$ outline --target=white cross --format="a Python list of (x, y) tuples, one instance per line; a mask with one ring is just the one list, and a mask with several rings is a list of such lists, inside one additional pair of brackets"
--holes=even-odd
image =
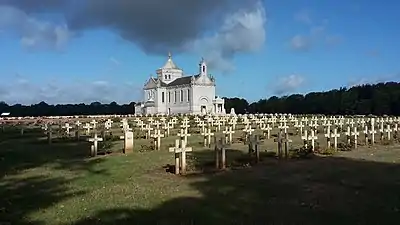
[(153, 134), (150, 136), (156, 140), (154, 142), (156, 150), (160, 150), (161, 148), (161, 138), (164, 137), (164, 136), (159, 129), (155, 129), (157, 130), (154, 130), (154, 134)]
[(339, 139), (340, 135), (341, 134), (337, 133), (337, 128), (334, 128), (334, 131), (332, 135), (331, 133), (331, 137), (334, 138), (334, 148), (337, 149), (338, 137)]
[(387, 132), (388, 140), (391, 140), (391, 135), (392, 129), (391, 129), (389, 124), (388, 124), (386, 129), (385, 130), (386, 134)]
[(354, 136), (354, 140), (355, 148), (357, 148), (357, 139), (359, 135), (359, 132), (357, 130), (357, 126), (353, 127), (354, 131), (353, 129), (352, 136)]
[(161, 124), (157, 119), (153, 124), (154, 125), (155, 125), (157, 130), (158, 130)]
[(315, 132), (312, 128), (311, 133), (311, 134), (312, 135), (308, 136), (308, 140), (311, 140), (312, 149), (314, 152), (315, 148), (315, 140), (319, 139), (317, 138), (319, 137), (315, 136)]
[(330, 126), (331, 125), (327, 126), (327, 129), (325, 135), (324, 135), (327, 139), (327, 145), (329, 149), (331, 146), (330, 137), (331, 139), (331, 131)]
[(187, 143), (187, 138), (192, 135), (190, 134), (189, 134), (187, 129), (181, 129), (177, 136), (183, 138), (185, 143)]
[(89, 142), (93, 142), (92, 149), (93, 152), (91, 153), (95, 153), (91, 156), (96, 156), (98, 147), (98, 142), (104, 141), (103, 140), (103, 138), (97, 136), (97, 133), (95, 133), (93, 138), (89, 138), (88, 140)]
[(90, 133), (90, 129), (92, 128), (89, 123), (86, 123), (84, 127), (83, 125), (83, 128), (86, 129), (86, 134), (88, 135)]
[[(190, 147), (186, 147), (186, 143), (184, 140), (180, 140), (179, 139), (175, 140), (175, 146), (169, 148), (169, 152), (173, 152), (175, 153), (175, 170), (175, 174), (179, 174), (179, 169), (180, 167), (183, 174), (186, 172), (186, 152), (191, 152), (192, 150), (192, 148)], [(176, 155), (180, 153), (180, 157), (177, 157)]]
[(205, 131), (202, 133), (200, 134), (204, 136), (204, 146), (206, 147), (207, 145), (211, 145), (211, 136), (214, 136), (214, 133), (211, 132), (211, 128), (205, 128)]
[(70, 129), (73, 128), (68, 124), (70, 123), (65, 123), (65, 124), (62, 128), (66, 129), (66, 134), (69, 134), (70, 133)]
[(375, 141), (375, 134), (378, 132), (374, 129), (374, 125), (375, 123), (374, 118), (371, 118), (371, 130), (369, 131), (371, 135), (371, 144), (373, 145)]
[(304, 136), (301, 136), (301, 138), (304, 142), (304, 147), (307, 148), (308, 144), (307, 145), (308, 137), (308, 132), (306, 129), (304, 132)]
[(287, 126), (286, 121), (287, 120), (283, 121), (283, 125), (279, 126), (278, 128), (282, 130), (283, 128), (284, 130), (285, 135), (287, 132), (287, 128), (288, 130), (289, 126)]
[(255, 129), (252, 129), (250, 125), (246, 125), (245, 129), (242, 130), (246, 133), (246, 139), (248, 135), (251, 135), (254, 130)]
[(90, 123), (94, 126), (91, 128), (96, 129), (96, 126), (98, 122), (96, 120), (92, 120)]
[(269, 124), (263, 124), (261, 130), (263, 131), (264, 137), (265, 135), (265, 131), (267, 134), (267, 139), (270, 139), (270, 133), (272, 129)]
[(235, 132), (234, 130), (233, 132), (231, 125), (228, 130), (228, 127), (225, 127), (225, 131), (223, 131), (223, 134), (228, 135), (229, 144), (230, 143), (232, 143), (232, 136)]

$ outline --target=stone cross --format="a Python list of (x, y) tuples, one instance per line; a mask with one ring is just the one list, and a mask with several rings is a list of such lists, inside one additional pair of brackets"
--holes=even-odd
[(66, 134), (69, 135), (70, 134), (70, 130), (72, 127), (68, 124), (70, 123), (65, 123), (65, 125), (61, 128), (66, 129)]
[(337, 128), (335, 126), (333, 134), (331, 134), (331, 137), (334, 138), (334, 147), (336, 151), (337, 149), (338, 139), (340, 136), (341, 135), (337, 132)]
[(267, 139), (270, 139), (270, 133), (272, 129), (268, 123), (266, 124), (262, 124), (261, 130), (263, 131), (263, 135), (267, 137)]
[(389, 124), (387, 124), (387, 129), (386, 127), (385, 131), (387, 134), (388, 141), (389, 140), (391, 140), (391, 134), (392, 130)]
[(357, 130), (357, 126), (354, 126), (353, 129), (352, 135), (354, 138), (354, 148), (356, 149), (358, 144), (357, 141), (359, 134), (359, 132)]
[(256, 155), (256, 162), (259, 162), (260, 157), (259, 156), (259, 146), (260, 142), (259, 137), (258, 135), (252, 135), (250, 136), (249, 137), (249, 146), (248, 151), (249, 155), (253, 153), (254, 151)]
[(214, 136), (215, 148), (215, 157), (216, 169), (225, 169), (226, 167), (226, 147), (229, 146), (228, 143), (225, 142), (225, 138), (223, 138), (221, 137), (218, 141), (216, 136)]
[(213, 124), (217, 126), (217, 131), (220, 131), (221, 130), (221, 126), (222, 124), (220, 120), (219, 119)]
[(286, 123), (286, 121), (285, 121), (282, 123), (284, 124), (278, 127), (279, 129), (283, 129), (285, 134), (286, 132), (287, 134), (287, 130), (289, 127)]
[(185, 121), (182, 121), (182, 125), (180, 127), (186, 130), (187, 133), (188, 129), (190, 126), (187, 120), (183, 120)]
[[(365, 144), (368, 145), (368, 133), (369, 135), (368, 127), (369, 126), (365, 125), (364, 130), (363, 132), (365, 137)], [(365, 124), (365, 122), (363, 123)]]
[(383, 117), (380, 121), (380, 126), (379, 133), (380, 131), (381, 141), (383, 139), (384, 135), (384, 122)]
[(154, 129), (149, 125), (151, 124), (147, 124), (143, 130), (146, 131), (146, 139), (150, 138), (151, 134), (151, 131)]
[(245, 129), (242, 130), (245, 132), (245, 137), (246, 139), (251, 135), (254, 130), (255, 129), (252, 129), (250, 125), (246, 125)]
[(170, 129), (174, 128), (173, 127), (173, 123), (171, 122), (167, 122), (166, 124), (165, 122), (163, 129), (164, 127), (166, 136), (170, 136)]
[(314, 129), (311, 129), (311, 135), (308, 136), (308, 140), (311, 140), (312, 149), (314, 152), (315, 148), (315, 140), (319, 139), (317, 138), (319, 137), (315, 136), (315, 132)]
[(331, 146), (331, 140), (330, 142), (331, 137), (331, 133), (330, 126), (327, 126), (327, 127), (326, 131), (325, 136), (327, 140), (327, 145), (329, 149)]
[(284, 142), (284, 145), (285, 149), (284, 147), (285, 158), (288, 158), (289, 154), (289, 146), (288, 148), (289, 143), (293, 142), (291, 141), (293, 140), (289, 139), (289, 135), (286, 131), (286, 133), (284, 133), (284, 139), (283, 137), (282, 142)]
[(192, 150), (192, 148), (190, 147), (186, 147), (186, 144), (184, 140), (175, 139), (175, 147), (171, 147), (169, 148), (169, 152), (174, 152), (175, 154), (175, 174), (177, 174), (181, 173), (182, 175), (186, 173), (186, 152), (191, 152)]
[(93, 157), (97, 156), (98, 146), (98, 142), (104, 141), (103, 140), (103, 138), (97, 136), (97, 133), (95, 133), (93, 138), (89, 138), (88, 140), (89, 142), (93, 142), (93, 145), (91, 147), (91, 156)]
[(187, 129), (181, 129), (177, 136), (181, 138), (182, 139), (184, 139), (184, 141), (186, 144), (188, 140), (187, 138), (192, 135), (190, 134), (189, 134)]
[(205, 125), (206, 125), (204, 121), (202, 120), (200, 120), (198, 124), (196, 125), (200, 127), (201, 127), (201, 132), (202, 134), (205, 130)]
[(211, 128), (205, 128), (205, 131), (202, 133), (201, 134), (204, 138), (204, 147), (208, 147), (206, 146), (210, 147), (211, 143), (211, 136), (214, 136), (214, 133), (211, 132)]
[(347, 126), (347, 132), (346, 130), (345, 134), (347, 138), (347, 143), (350, 144), (351, 140), (350, 136), (351, 138), (351, 133), (350, 126)]
[(236, 129), (236, 125), (237, 123), (235, 119), (232, 119), (228, 124), (232, 126), (233, 130), (235, 130)]
[(374, 123), (374, 118), (371, 118), (371, 128), (369, 132), (370, 132), (371, 136), (371, 144), (374, 145), (375, 141), (375, 135), (377, 132), (374, 127), (375, 121)]
[(89, 123), (86, 123), (84, 127), (83, 125), (83, 128), (86, 129), (86, 135), (89, 135), (90, 133), (90, 129), (92, 128)]
[(278, 148), (277, 152), (278, 158), (282, 158), (282, 146), (283, 142), (282, 135), (282, 130), (279, 129), (278, 131), (277, 138), (274, 139), (274, 142), (277, 142), (278, 146)]
[(226, 143), (230, 143), (231, 145), (232, 141), (232, 135), (236, 132), (234, 131), (233, 131), (231, 126), (228, 128), (229, 127), (225, 127), (225, 131), (223, 131), (223, 133), (225, 136), (225, 141)]
[(152, 124), (156, 126), (156, 130), (159, 130), (159, 128), (161, 124), (157, 119), (156, 121)]
[(305, 126), (302, 121), (300, 121), (298, 127), (300, 130), (299, 134), (300, 133), (301, 136), (303, 133), (303, 129)]
[(164, 137), (164, 134), (161, 134), (161, 131), (159, 129), (155, 129), (157, 130), (154, 130), (154, 134), (151, 135), (151, 136), (154, 140), (154, 144), (155, 150), (160, 150), (161, 148), (161, 138)]
[(90, 123), (94, 126), (91, 127), (94, 129), (96, 129), (96, 126), (98, 122), (96, 120), (92, 120)]
[(307, 148), (308, 146), (308, 131), (306, 130), (304, 130), (304, 134), (305, 135), (301, 136), (301, 140), (302, 139), (304, 143), (304, 147)]

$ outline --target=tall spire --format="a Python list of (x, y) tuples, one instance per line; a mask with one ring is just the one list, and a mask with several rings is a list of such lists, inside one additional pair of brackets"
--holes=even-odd
[(172, 59), (172, 55), (170, 51), (168, 54), (168, 59), (167, 61), (162, 68), (165, 69), (178, 69), (178, 68), (174, 63)]

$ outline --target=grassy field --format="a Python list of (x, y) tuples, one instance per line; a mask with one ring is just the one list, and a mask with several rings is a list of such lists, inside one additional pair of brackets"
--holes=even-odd
[[(175, 136), (163, 139), (161, 151), (149, 151), (145, 149), (152, 144), (149, 140), (135, 140), (135, 153), (127, 155), (117, 154), (88, 158), (90, 143), (84, 141), (78, 142), (67, 138), (48, 145), (38, 132), (26, 130), (22, 138), (18, 132), (0, 134), (0, 222), (15, 224), (74, 224), (78, 225), (83, 224), (398, 224), (400, 217), (400, 150), (399, 145), (377, 145), (373, 147), (360, 146), (357, 150), (337, 153), (333, 156), (315, 156), (309, 159), (299, 159), (279, 160), (265, 156), (276, 150), (276, 144), (271, 140), (265, 140), (260, 147), (262, 154), (262, 162), (256, 165), (249, 163), (245, 144), (236, 141), (227, 151), (228, 170), (222, 172), (212, 172), (214, 152), (202, 146), (202, 137), (193, 134), (189, 139), (189, 146), (193, 146), (194, 151), (188, 155), (188, 176), (177, 176), (167, 172), (168, 166), (174, 164), (174, 156), (166, 149), (174, 142)], [(112, 150), (119, 151), (123, 141), (110, 141)], [(300, 137), (292, 136), (294, 149), (301, 144)], [(320, 135), (320, 144), (325, 144)], [(235, 140), (241, 135), (237, 132)]]

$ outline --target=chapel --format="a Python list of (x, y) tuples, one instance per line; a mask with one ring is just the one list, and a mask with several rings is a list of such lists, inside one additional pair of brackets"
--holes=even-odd
[(224, 100), (216, 95), (216, 87), (215, 78), (208, 74), (207, 62), (203, 58), (199, 64), (199, 70), (198, 74), (184, 76), (184, 71), (173, 62), (171, 53), (169, 53), (168, 58), (164, 66), (156, 70), (157, 77), (152, 76), (148, 79), (143, 88), (143, 97), (142, 101), (135, 104), (135, 115), (153, 115), (157, 114), (161, 115), (184, 114), (225, 114), (224, 104)]

